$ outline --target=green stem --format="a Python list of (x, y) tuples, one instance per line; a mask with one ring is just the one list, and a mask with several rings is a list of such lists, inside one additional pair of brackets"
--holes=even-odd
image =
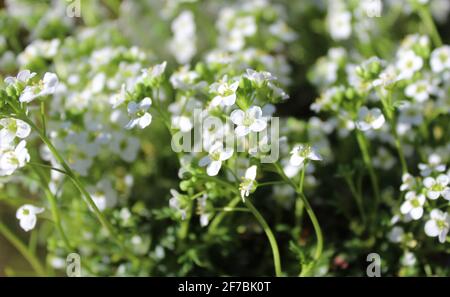
[[(228, 213), (229, 212), (222, 212), (217, 215), (214, 218), (210, 224), (208, 228), (208, 234), (213, 234), (216, 232), (217, 228)], [(225, 208), (233, 208), (242, 200), (240, 196), (237, 196), (229, 202)]]
[[(295, 223), (294, 234), (296, 239), (300, 236), (302, 217), (303, 217), (304, 205), (304, 204), (302, 200), (303, 199), (297, 198), (295, 204)], [(307, 162), (304, 162), (302, 170), (301, 168), (300, 179), (298, 189), (298, 191), (302, 194), (303, 194), (303, 190), (306, 167), (307, 167)]]
[(345, 176), (344, 178), (347, 184), (348, 185), (353, 197), (354, 197), (358, 207), (363, 223), (366, 224), (366, 216), (365, 211), (363, 205), (363, 201), (362, 197), (358, 191), (357, 191), (353, 181), (352, 180), (350, 176)]
[(380, 194), (378, 184), (378, 180), (373, 167), (372, 162), (369, 151), (367, 142), (365, 136), (359, 131), (357, 131), (356, 134), (357, 140), (361, 151), (363, 156), (363, 160), (367, 169), (368, 170), (373, 189), (375, 197), (375, 202), (376, 208), (375, 206), (374, 211), (375, 213), (378, 206), (378, 205), (381, 200), (380, 198)]
[(36, 168), (32, 167), (35, 172), (39, 177), (41, 185), (43, 188), (46, 196), (50, 204), (52, 215), (57, 229), (65, 245), (67, 250), (72, 251), (74, 250), (73, 246), (70, 243), (67, 236), (66, 235), (62, 226), (61, 216), (59, 210), (57, 206), (57, 202), (56, 198), (50, 190), (48, 186), (48, 181), (44, 175)]
[(420, 17), (427, 29), (428, 33), (431, 37), (436, 47), (440, 47), (443, 43), (435, 24), (428, 7), (420, 7), (418, 11)]
[(22, 241), (16, 237), (16, 235), (12, 232), (0, 221), (0, 233), (16, 248), (29, 263), (34, 270), (38, 276), (45, 276), (45, 270), (44, 268), (35, 255), (31, 252), (30, 251)]
[(273, 259), (275, 267), (275, 273), (277, 277), (283, 276), (282, 275), (280, 256), (278, 246), (274, 235), (271, 229), (265, 220), (260, 213), (254, 206), (250, 201), (250, 199), (245, 199), (245, 204), (249, 209), (255, 217), (256, 219), (264, 230), (269, 241), (272, 251), (273, 255)]

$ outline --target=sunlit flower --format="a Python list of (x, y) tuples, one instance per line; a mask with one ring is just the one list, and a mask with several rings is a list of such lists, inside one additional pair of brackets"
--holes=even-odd
[(241, 197), (245, 202), (245, 198), (249, 196), (249, 194), (255, 190), (256, 188), (256, 180), (257, 166), (253, 165), (246, 170), (245, 175), (239, 187)]
[(434, 153), (429, 155), (427, 164), (421, 163), (417, 164), (420, 170), (421, 175), (425, 177), (430, 175), (434, 172), (440, 173), (445, 171), (446, 170), (446, 166), (442, 163), (442, 158), (437, 154)]
[(4, 119), (0, 119), (0, 125), (2, 128), (0, 131), (0, 137), (3, 143), (3, 141), (7, 142), (11, 142), (13, 140), (17, 137), (22, 139), (27, 138), (31, 131), (31, 127), (25, 122), (21, 120), (12, 118), (2, 118)]
[(320, 161), (322, 160), (322, 158), (317, 152), (314, 148), (307, 144), (302, 144), (295, 146), (290, 153), (291, 154), (290, 161), (289, 163), (293, 166), (297, 167), (302, 165), (303, 164), (305, 160), (309, 160)]
[(234, 124), (236, 124), (235, 132), (238, 137), (244, 136), (252, 132), (260, 132), (264, 130), (267, 126), (267, 121), (262, 115), (262, 109), (258, 106), (253, 106), (244, 111), (239, 109), (235, 110), (231, 113), (230, 118)]
[(425, 233), (430, 237), (439, 237), (439, 242), (444, 243), (446, 240), (447, 235), (449, 231), (450, 225), (450, 218), (447, 212), (443, 212), (438, 209), (433, 209), (430, 213), (430, 220), (427, 221), (425, 225)]
[(380, 109), (376, 108), (370, 109), (370, 110), (366, 107), (364, 106), (359, 110), (358, 115), (358, 119), (355, 124), (358, 129), (362, 131), (367, 131), (373, 129), (380, 129), (383, 125), (385, 122), (385, 118), (383, 114)]
[(410, 79), (414, 74), (416, 72), (422, 68), (423, 66), (423, 59), (419, 56), (414, 53), (414, 51), (410, 50), (401, 55), (396, 65), (399, 71), (400, 71), (399, 78), (400, 79)]
[(54, 93), (59, 82), (57, 75), (53, 73), (47, 72), (44, 76), (43, 80), (39, 84), (30, 86), (26, 86), (24, 90), (19, 98), (19, 102), (28, 103), (39, 97), (44, 96), (50, 95)]
[(37, 220), (37, 216), (36, 215), (41, 213), (44, 212), (44, 208), (40, 208), (29, 204), (25, 204), (18, 209), (16, 213), (16, 217), (20, 222), (20, 227), (27, 232), (33, 229), (36, 225)]
[(437, 48), (431, 53), (430, 64), (433, 71), (434, 72), (441, 72), (445, 70), (450, 70), (450, 46), (446, 45), (443, 46), (439, 48)]
[(211, 106), (215, 107), (221, 105), (230, 106), (234, 104), (236, 100), (236, 92), (239, 86), (239, 82), (238, 81), (230, 83), (226, 82), (227, 78), (228, 77), (224, 77), (224, 78), (221, 82), (212, 84), (210, 87), (210, 91), (218, 94), (214, 97), (211, 102)]
[(26, 141), (22, 140), (15, 148), (11, 147), (0, 152), (0, 176), (10, 175), (14, 173), (18, 169), (24, 167), (29, 160), (30, 160), (30, 156), (26, 147)]
[(441, 196), (448, 200), (450, 200), (450, 188), (448, 185), (450, 181), (450, 179), (447, 175), (443, 174), (441, 174), (436, 178), (430, 177), (426, 177), (423, 182), (424, 185), (426, 189), (426, 194), (428, 198), (433, 200), (437, 199)]
[(28, 70), (23, 70), (19, 72), (16, 77), (6, 77), (4, 81), (5, 81), (6, 84), (10, 85), (14, 84), (18, 82), (24, 84), (25, 84), (32, 78), (37, 74), (33, 72), (33, 73)]
[(137, 103), (132, 101), (128, 105), (128, 113), (131, 119), (124, 128), (127, 129), (131, 129), (137, 126), (142, 129), (151, 124), (152, 118), (151, 114), (147, 112), (152, 102), (150, 98), (146, 97), (141, 102)]
[(430, 95), (433, 91), (433, 87), (431, 83), (429, 81), (425, 80), (420, 80), (407, 86), (405, 90), (405, 95), (416, 100), (418, 102), (423, 102), (429, 99)]
[(418, 194), (412, 191), (406, 193), (405, 198), (405, 203), (404, 201), (400, 208), (400, 212), (405, 215), (409, 214), (410, 215), (412, 219), (417, 220), (421, 218), (423, 214), (423, 206), (426, 200), (425, 196), (422, 194)]
[(171, 189), (170, 192), (172, 196), (169, 200), (169, 206), (174, 209), (179, 213), (180, 213), (181, 217), (183, 220), (186, 219), (186, 211), (185, 209), (181, 207), (183, 199), (183, 195), (181, 194), (177, 191), (173, 189)]
[(210, 147), (208, 155), (203, 158), (199, 161), (199, 166), (203, 167), (207, 165), (207, 174), (210, 176), (216, 176), (220, 170), (222, 165), (222, 162), (227, 160), (232, 157), (234, 150), (231, 148), (224, 148), (222, 142), (216, 142)]

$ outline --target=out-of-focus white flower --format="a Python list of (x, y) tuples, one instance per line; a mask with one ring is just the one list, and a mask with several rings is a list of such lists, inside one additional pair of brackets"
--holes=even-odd
[(171, 121), (172, 125), (173, 128), (178, 129), (182, 132), (188, 132), (192, 130), (193, 126), (193, 124), (190, 118), (186, 116), (173, 116)]
[(417, 261), (417, 259), (413, 253), (411, 252), (405, 252), (401, 259), (402, 266), (403, 265), (409, 267), (414, 266)]
[(224, 148), (222, 142), (216, 142), (210, 147), (208, 155), (202, 158), (199, 162), (199, 166), (203, 167), (207, 165), (207, 174), (210, 176), (216, 176), (220, 170), (223, 161), (227, 160), (232, 157), (234, 150), (231, 148)]
[(447, 212), (445, 213), (438, 209), (433, 209), (430, 213), (430, 220), (427, 221), (425, 225), (425, 232), (428, 236), (433, 237), (439, 237), (439, 242), (444, 243), (450, 227), (450, 218)]
[(16, 217), (20, 222), (20, 227), (27, 232), (33, 229), (36, 225), (37, 220), (37, 216), (35, 215), (42, 213), (44, 210), (44, 208), (40, 208), (29, 204), (25, 204), (18, 209), (16, 213)]
[(388, 235), (389, 242), (390, 241), (394, 243), (399, 243), (403, 240), (404, 236), (404, 230), (402, 227), (396, 226), (392, 228)]
[(438, 48), (437, 48), (431, 53), (430, 64), (433, 71), (437, 73), (441, 72), (445, 70), (450, 70), (450, 46), (446, 45), (443, 46)]
[(307, 144), (302, 144), (295, 146), (290, 153), (291, 154), (290, 161), (289, 160), (290, 165), (295, 166), (297, 167), (302, 165), (303, 164), (305, 160), (309, 160), (320, 161), (322, 160), (322, 158), (313, 147)]
[(4, 80), (7, 85), (11, 85), (16, 83), (18, 82), (24, 84), (25, 84), (32, 78), (37, 74), (33, 72), (33, 73), (28, 70), (23, 70), (19, 72), (16, 77), (6, 77), (5, 80)]
[(231, 113), (230, 118), (234, 124), (236, 124), (235, 132), (238, 137), (244, 136), (252, 132), (260, 132), (264, 130), (267, 126), (267, 121), (262, 115), (262, 109), (258, 106), (253, 106), (248, 108), (245, 112), (239, 109), (235, 110)]
[(419, 162), (418, 167), (420, 170), (420, 174), (425, 177), (430, 175), (434, 172), (439, 172), (437, 173), (443, 172), (446, 170), (446, 166), (442, 163), (442, 159), (438, 154), (434, 153), (428, 157), (428, 164), (420, 163)]
[(278, 38), (286, 42), (291, 42), (297, 39), (297, 34), (283, 21), (277, 21), (269, 27), (269, 32), (271, 33)]
[(437, 199), (441, 196), (448, 200), (450, 200), (450, 189), (448, 185), (449, 183), (450, 178), (446, 175), (445, 174), (441, 174), (436, 178), (430, 177), (426, 177), (423, 182), (424, 185), (426, 189), (426, 194), (428, 198), (433, 200)]
[(404, 201), (400, 208), (400, 212), (405, 215), (409, 214), (410, 215), (412, 219), (417, 220), (421, 218), (423, 214), (423, 206), (426, 200), (425, 196), (422, 194), (418, 194), (412, 191), (410, 191), (406, 193), (405, 198), (405, 203)]
[(400, 73), (398, 77), (400, 79), (411, 79), (415, 72), (416, 72), (422, 68), (423, 66), (423, 60), (420, 56), (416, 55), (414, 51), (410, 50), (408, 50), (400, 56), (398, 61), (396, 65), (398, 70)]
[(124, 103), (127, 97), (127, 93), (126, 84), (123, 84), (122, 83), (120, 92), (116, 94), (114, 94), (110, 97), (109, 102), (112, 106), (113, 109), (117, 108), (119, 106), (123, 103)]
[(380, 129), (383, 125), (385, 122), (385, 118), (383, 114), (379, 108), (374, 108), (369, 110), (366, 106), (362, 106), (358, 113), (358, 119), (355, 123), (357, 128), (362, 131), (367, 131), (371, 129)]
[(26, 147), (26, 141), (22, 140), (15, 148), (11, 147), (4, 149), (0, 150), (0, 176), (10, 175), (14, 173), (18, 169), (24, 167), (26, 163), (30, 161), (30, 156)]
[(411, 174), (407, 173), (404, 173), (402, 177), (402, 183), (400, 187), (400, 191), (404, 191), (414, 189), (412, 188), (416, 186), (416, 179)]
[(39, 97), (53, 94), (54, 93), (59, 82), (57, 75), (53, 73), (46, 72), (43, 79), (38, 85), (26, 86), (19, 98), (19, 101), (23, 103), (28, 103)]
[(97, 207), (100, 211), (104, 211), (105, 209), (114, 207), (117, 203), (117, 192), (114, 190), (112, 182), (108, 179), (104, 178), (98, 182), (95, 186), (91, 186), (87, 188), (87, 189), (95, 203)]
[(21, 120), (12, 118), (2, 118), (4, 119), (0, 119), (0, 126), (3, 127), (0, 131), (0, 134), (1, 142), (7, 142), (7, 143), (12, 141), (17, 137), (22, 139), (27, 138), (31, 131), (31, 127), (25, 122)]
[(253, 165), (246, 170), (245, 175), (239, 187), (241, 197), (245, 202), (245, 198), (249, 196), (250, 193), (256, 189), (256, 182), (257, 166)]
[(142, 101), (138, 103), (134, 102), (129, 102), (128, 107), (128, 113), (131, 118), (125, 127), (125, 129), (131, 129), (137, 126), (142, 129), (146, 128), (151, 123), (152, 119), (151, 114), (147, 112), (152, 102), (150, 98), (146, 97)]
[(352, 16), (349, 11), (341, 10), (334, 11), (330, 9), (328, 16), (328, 29), (332, 38), (335, 40), (344, 40), (349, 38), (351, 34), (352, 30)]
[(181, 12), (179, 16), (173, 21), (171, 26), (174, 36), (169, 46), (170, 50), (175, 57), (178, 63), (183, 64), (189, 63), (192, 58), (196, 52), (196, 29), (193, 12), (187, 11), (188, 10)]
[(430, 95), (433, 91), (434, 89), (430, 81), (424, 80), (420, 80), (416, 82), (409, 85), (405, 88), (405, 95), (416, 100), (418, 102), (423, 102), (429, 99)]
[(178, 212), (180, 213), (181, 217), (183, 220), (186, 219), (186, 210), (181, 207), (181, 203), (182, 201), (183, 195), (173, 189), (171, 189), (170, 192), (172, 196), (169, 201), (169, 206), (174, 209)]

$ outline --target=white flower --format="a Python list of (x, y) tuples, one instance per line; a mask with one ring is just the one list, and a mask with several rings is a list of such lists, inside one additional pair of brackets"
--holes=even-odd
[(21, 120), (12, 118), (2, 118), (4, 119), (0, 119), (0, 126), (4, 127), (0, 130), (0, 138), (3, 140), (1, 141), (10, 142), (12, 141), (17, 137), (22, 139), (28, 137), (31, 131), (31, 127), (25, 122)]
[(152, 102), (150, 98), (146, 97), (139, 103), (133, 102), (133, 101), (128, 104), (128, 113), (131, 118), (131, 120), (126, 124), (125, 129), (131, 129), (135, 127), (135, 126), (139, 126), (139, 128), (143, 129), (151, 124), (152, 118), (151, 114), (147, 112)]
[(445, 70), (449, 70), (450, 68), (450, 46), (446, 45), (443, 46), (438, 48), (437, 48), (431, 53), (430, 64), (433, 71), (434, 72), (441, 72)]
[(29, 79), (33, 78), (36, 74), (37, 73), (32, 73), (28, 70), (23, 70), (19, 72), (16, 77), (8, 77), (4, 79), (5, 83), (9, 85), (14, 84), (17, 82), (19, 82), (25, 84), (27, 83)]
[(44, 76), (43, 80), (39, 82), (39, 84), (26, 87), (19, 98), (20, 102), (28, 103), (39, 97), (53, 94), (56, 90), (59, 81), (57, 75), (53, 73), (47, 72)]
[(178, 129), (182, 132), (188, 132), (192, 130), (193, 126), (193, 124), (190, 118), (186, 116), (173, 116), (171, 121), (172, 125), (172, 128)]
[(239, 187), (241, 197), (245, 202), (245, 197), (248, 197), (250, 193), (256, 189), (256, 183), (255, 178), (256, 180), (257, 166), (253, 165), (246, 170), (244, 178)]
[(277, 21), (276, 23), (272, 24), (269, 28), (270, 33), (277, 37), (286, 42), (291, 42), (297, 39), (297, 34), (283, 21)]
[(16, 213), (16, 217), (20, 222), (20, 227), (27, 232), (33, 229), (34, 229), (35, 225), (36, 225), (37, 219), (36, 215), (42, 213), (44, 210), (44, 208), (35, 207), (35, 206), (29, 204), (25, 204), (18, 209)]
[(413, 253), (409, 252), (405, 252), (403, 256), (402, 257), (401, 261), (402, 265), (407, 266), (409, 267), (414, 266), (417, 261), (417, 259), (415, 255)]
[(421, 218), (423, 214), (423, 206), (426, 200), (425, 196), (422, 194), (416, 195), (418, 194), (412, 191), (410, 191), (406, 193), (405, 198), (406, 201), (402, 204), (400, 208), (400, 212), (405, 215), (409, 214), (410, 215), (412, 219), (417, 220)]
[(15, 148), (10, 148), (0, 152), (0, 176), (10, 175), (16, 170), (25, 166), (26, 163), (30, 161), (30, 156), (26, 147), (26, 141), (22, 140)]
[(344, 40), (349, 38), (351, 34), (352, 30), (352, 24), (351, 26), (352, 17), (351, 13), (347, 11), (336, 11), (330, 10), (330, 14), (328, 16), (328, 27), (331, 37), (335, 40)]
[(180, 194), (180, 193), (173, 189), (170, 189), (170, 192), (172, 196), (169, 201), (169, 206), (174, 209), (181, 214), (181, 216), (183, 220), (186, 219), (186, 210), (182, 208), (181, 207), (181, 206), (183, 195)]
[(444, 243), (447, 235), (449, 231), (450, 222), (450, 218), (447, 212), (445, 213), (438, 209), (433, 209), (430, 213), (430, 220), (427, 221), (425, 225), (425, 232), (428, 236), (433, 237), (439, 237), (439, 242)]
[(246, 73), (244, 76), (257, 85), (255, 86), (261, 87), (264, 83), (268, 83), (270, 81), (276, 80), (276, 76), (275, 78), (270, 72), (264, 71), (260, 71), (258, 72), (252, 69), (248, 69), (247, 68)]
[(257, 29), (257, 28), (254, 17), (252, 16), (247, 16), (245, 17), (241, 17), (237, 19), (236, 20), (234, 26), (234, 30), (238, 31), (240, 35), (247, 36), (252, 36), (256, 33)]
[(159, 64), (156, 65), (147, 69), (142, 70), (142, 78), (144, 79), (153, 80), (158, 79), (162, 76), (165, 71), (167, 64), (167, 63), (165, 60), (163, 63)]
[(248, 109), (245, 112), (239, 109), (235, 110), (231, 113), (230, 118), (236, 126), (235, 131), (236, 135), (240, 137), (244, 136), (252, 132), (261, 132), (266, 128), (267, 124), (266, 119), (262, 115), (262, 109), (258, 106), (253, 106)]
[(232, 157), (234, 150), (231, 148), (223, 148), (222, 142), (216, 142), (210, 147), (208, 156), (206, 156), (199, 161), (199, 166), (203, 167), (207, 165), (207, 174), (210, 176), (216, 176), (221, 168), (222, 162)]
[(425, 177), (430, 175), (431, 173), (436, 172), (444, 172), (446, 168), (446, 167), (443, 163), (442, 165), (442, 160), (440, 156), (438, 154), (434, 153), (428, 157), (428, 164), (420, 163), (419, 162), (418, 167), (420, 170), (420, 174)]
[(430, 82), (426, 80), (420, 80), (410, 85), (408, 85), (405, 89), (405, 95), (416, 100), (418, 102), (423, 102), (429, 99), (430, 95), (433, 91), (434, 88)]
[(117, 203), (117, 192), (114, 190), (112, 182), (108, 179), (104, 178), (98, 182), (95, 186), (91, 186), (87, 188), (87, 189), (95, 203), (97, 207), (100, 211), (104, 211), (106, 208), (110, 208), (114, 207)]
[(402, 241), (404, 237), (404, 231), (402, 227), (396, 226), (392, 228), (388, 235), (389, 242), (390, 241), (394, 243), (398, 243)]
[(355, 124), (358, 129), (362, 131), (367, 131), (371, 129), (380, 129), (383, 125), (385, 122), (385, 118), (383, 114), (380, 109), (376, 108), (371, 109), (369, 110), (366, 106), (362, 106), (358, 113), (358, 119)]
[(113, 109), (117, 108), (119, 106), (125, 101), (127, 97), (127, 93), (126, 84), (122, 84), (120, 93), (114, 94), (110, 97), (109, 102), (112, 106)]
[(396, 65), (399, 71), (400, 71), (399, 78), (400, 79), (409, 79), (413, 76), (415, 72), (421, 69), (423, 65), (423, 59), (415, 54), (414, 51), (410, 50), (401, 55)]
[(423, 183), (426, 188), (426, 194), (428, 198), (433, 200), (437, 199), (441, 196), (448, 200), (450, 200), (450, 188), (448, 187), (449, 181), (450, 180), (448, 176), (444, 174), (440, 174), (436, 179), (432, 177), (426, 177), (423, 182)]
[(309, 159), (310, 160), (320, 161), (323, 159), (322, 158), (317, 152), (314, 148), (307, 144), (301, 144), (296, 146), (295, 146), (290, 153), (291, 154), (290, 161), (289, 160), (290, 165), (297, 167), (301, 166), (304, 162), (304, 161)]
[(213, 107), (221, 105), (230, 106), (234, 104), (236, 100), (236, 92), (239, 86), (239, 82), (237, 81), (230, 84), (226, 82), (226, 76), (222, 81), (222, 82), (212, 84), (210, 88), (210, 91), (217, 93), (218, 95), (212, 99), (211, 104), (212, 108)]
[(400, 187), (400, 191), (402, 191), (411, 190), (416, 184), (416, 182), (415, 177), (408, 173), (404, 173), (402, 177), (402, 183)]
[(169, 48), (172, 53), (175, 57), (178, 63), (183, 64), (189, 63), (196, 52), (196, 29), (193, 12), (187, 10), (182, 12), (172, 23), (171, 28), (174, 35), (170, 43)]

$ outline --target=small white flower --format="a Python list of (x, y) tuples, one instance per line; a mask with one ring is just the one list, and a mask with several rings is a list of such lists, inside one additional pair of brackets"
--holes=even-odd
[(286, 42), (291, 42), (297, 39), (297, 35), (285, 22), (281, 21), (277, 21), (276, 23), (272, 24), (269, 28), (270, 33), (277, 37)]
[(234, 104), (236, 100), (236, 92), (239, 86), (239, 82), (237, 81), (230, 84), (226, 81), (226, 76), (221, 82), (212, 84), (209, 91), (211, 91), (218, 94), (217, 96), (213, 98), (211, 102), (211, 106), (213, 107), (221, 105), (230, 106)]
[(352, 30), (352, 26), (351, 22), (352, 20), (352, 16), (350, 12), (346, 11), (336, 11), (330, 10), (330, 14), (328, 16), (328, 27), (331, 37), (335, 40), (344, 40), (349, 38), (351, 34)]
[(122, 84), (120, 93), (114, 94), (110, 97), (109, 102), (112, 106), (113, 109), (117, 108), (119, 106), (125, 101), (127, 97), (127, 93), (126, 84)]
[(29, 204), (25, 204), (18, 209), (16, 213), (16, 217), (20, 222), (20, 227), (27, 232), (33, 229), (34, 229), (35, 225), (36, 225), (37, 219), (36, 215), (42, 213), (44, 210), (44, 208), (35, 207), (35, 206)]
[(409, 267), (414, 266), (417, 261), (417, 259), (415, 255), (413, 253), (409, 252), (405, 252), (401, 259), (402, 266), (403, 265)]
[(256, 180), (257, 166), (253, 165), (246, 170), (245, 175), (239, 187), (241, 197), (245, 202), (245, 197), (248, 197), (250, 193), (256, 189)]
[(445, 70), (449, 70), (450, 68), (450, 46), (446, 45), (443, 46), (439, 48), (437, 48), (431, 53), (430, 64), (433, 71), (437, 73)]
[(449, 181), (450, 180), (448, 176), (444, 174), (440, 174), (436, 179), (432, 177), (426, 177), (423, 182), (424, 185), (426, 189), (426, 194), (429, 199), (435, 200), (439, 198), (441, 196), (448, 200), (450, 200), (450, 188), (448, 187)]
[(171, 121), (172, 125), (172, 128), (178, 129), (182, 132), (188, 132), (192, 130), (193, 126), (193, 124), (190, 118), (186, 116), (173, 116)]
[(430, 237), (439, 237), (439, 242), (444, 243), (450, 227), (450, 218), (447, 212), (445, 213), (438, 209), (433, 209), (430, 213), (430, 220), (427, 221), (425, 225), (425, 233)]
[(301, 166), (303, 164), (305, 160), (309, 160), (320, 161), (322, 160), (322, 158), (317, 152), (314, 148), (307, 144), (302, 144), (295, 146), (290, 153), (291, 154), (290, 161), (289, 160), (290, 165), (297, 167)]
[(39, 97), (53, 94), (56, 90), (57, 86), (59, 82), (57, 75), (53, 73), (47, 72), (44, 76), (43, 80), (37, 85), (29, 86), (26, 87), (19, 98), (19, 102), (28, 103)]
[(105, 209), (114, 207), (117, 203), (117, 192), (114, 190), (112, 182), (108, 179), (104, 178), (98, 182), (95, 186), (91, 186), (87, 188), (87, 189), (95, 203), (97, 207), (100, 211), (104, 211)]
[(400, 208), (400, 212), (405, 215), (409, 214), (410, 215), (412, 219), (417, 220), (421, 218), (423, 214), (423, 206), (426, 200), (425, 196), (422, 194), (416, 195), (418, 194), (412, 191), (410, 191), (406, 193), (405, 198), (405, 203), (404, 201)]
[(130, 102), (128, 105), (128, 113), (131, 119), (124, 128), (130, 130), (136, 126), (142, 129), (151, 124), (152, 118), (151, 114), (147, 112), (152, 102), (150, 98), (146, 97), (142, 101), (138, 103), (134, 102)]
[(362, 106), (358, 113), (358, 119), (355, 124), (358, 129), (362, 131), (367, 131), (371, 129), (380, 129), (383, 125), (385, 122), (385, 118), (383, 114), (380, 109), (376, 108), (371, 109), (369, 110), (366, 106)]
[(172, 196), (169, 201), (169, 206), (174, 209), (178, 212), (180, 213), (182, 220), (186, 219), (186, 210), (181, 207), (183, 195), (181, 194), (177, 191), (173, 189), (170, 189), (170, 192)]
[(404, 236), (404, 231), (402, 227), (396, 226), (392, 228), (388, 235), (389, 242), (390, 241), (394, 243), (399, 243), (403, 240)]
[(267, 83), (271, 81), (276, 80), (276, 76), (275, 78), (270, 72), (264, 71), (260, 71), (258, 72), (252, 69), (248, 69), (247, 68), (246, 73), (244, 76), (254, 83), (259, 87), (260, 87), (265, 83)]
[(420, 163), (419, 162), (418, 167), (420, 170), (420, 174), (425, 177), (431, 175), (431, 173), (436, 172), (443, 172), (446, 170), (446, 166), (442, 163), (442, 159), (438, 154), (434, 153), (428, 157), (428, 164)]
[(31, 127), (25, 122), (21, 120), (12, 118), (2, 118), (4, 119), (0, 119), (0, 126), (3, 127), (0, 131), (0, 138), (3, 140), (1, 141), (10, 142), (12, 141), (17, 137), (22, 139), (27, 138), (31, 131)]
[(431, 83), (429, 81), (425, 80), (420, 80), (416, 82), (407, 86), (405, 90), (405, 95), (416, 100), (418, 102), (423, 102), (429, 99), (430, 95), (433, 91), (433, 87)]
[(416, 184), (416, 179), (411, 174), (407, 173), (404, 173), (402, 177), (402, 183), (400, 187), (400, 191), (402, 191), (411, 190)]
[(206, 156), (199, 161), (199, 166), (203, 167), (207, 165), (207, 174), (210, 176), (216, 176), (220, 170), (221, 166), (222, 166), (222, 162), (232, 157), (234, 150), (231, 148), (223, 148), (223, 142), (216, 142), (210, 147), (208, 156)]
[(15, 148), (10, 148), (0, 152), (0, 176), (10, 175), (16, 170), (25, 166), (26, 163), (30, 161), (30, 156), (26, 147), (26, 141), (22, 140)]
[(262, 109), (258, 106), (253, 106), (248, 109), (245, 112), (239, 109), (235, 110), (231, 113), (230, 117), (234, 124), (236, 124), (235, 132), (238, 137), (244, 136), (252, 132), (260, 132), (264, 130), (267, 126), (266, 119), (262, 115)]
[(396, 65), (399, 71), (400, 71), (399, 78), (400, 79), (409, 79), (413, 76), (416, 71), (420, 70), (423, 66), (423, 59), (415, 54), (414, 51), (410, 50), (401, 55)]
[(8, 77), (4, 79), (5, 83), (9, 85), (14, 84), (17, 82), (19, 82), (25, 84), (32, 78), (36, 75), (36, 73), (32, 73), (28, 70), (23, 70), (19, 72), (16, 77)]
[(167, 64), (167, 63), (165, 60), (163, 63), (159, 64), (156, 65), (147, 69), (142, 70), (142, 78), (145, 79), (151, 80), (158, 79), (162, 76), (165, 71)]

